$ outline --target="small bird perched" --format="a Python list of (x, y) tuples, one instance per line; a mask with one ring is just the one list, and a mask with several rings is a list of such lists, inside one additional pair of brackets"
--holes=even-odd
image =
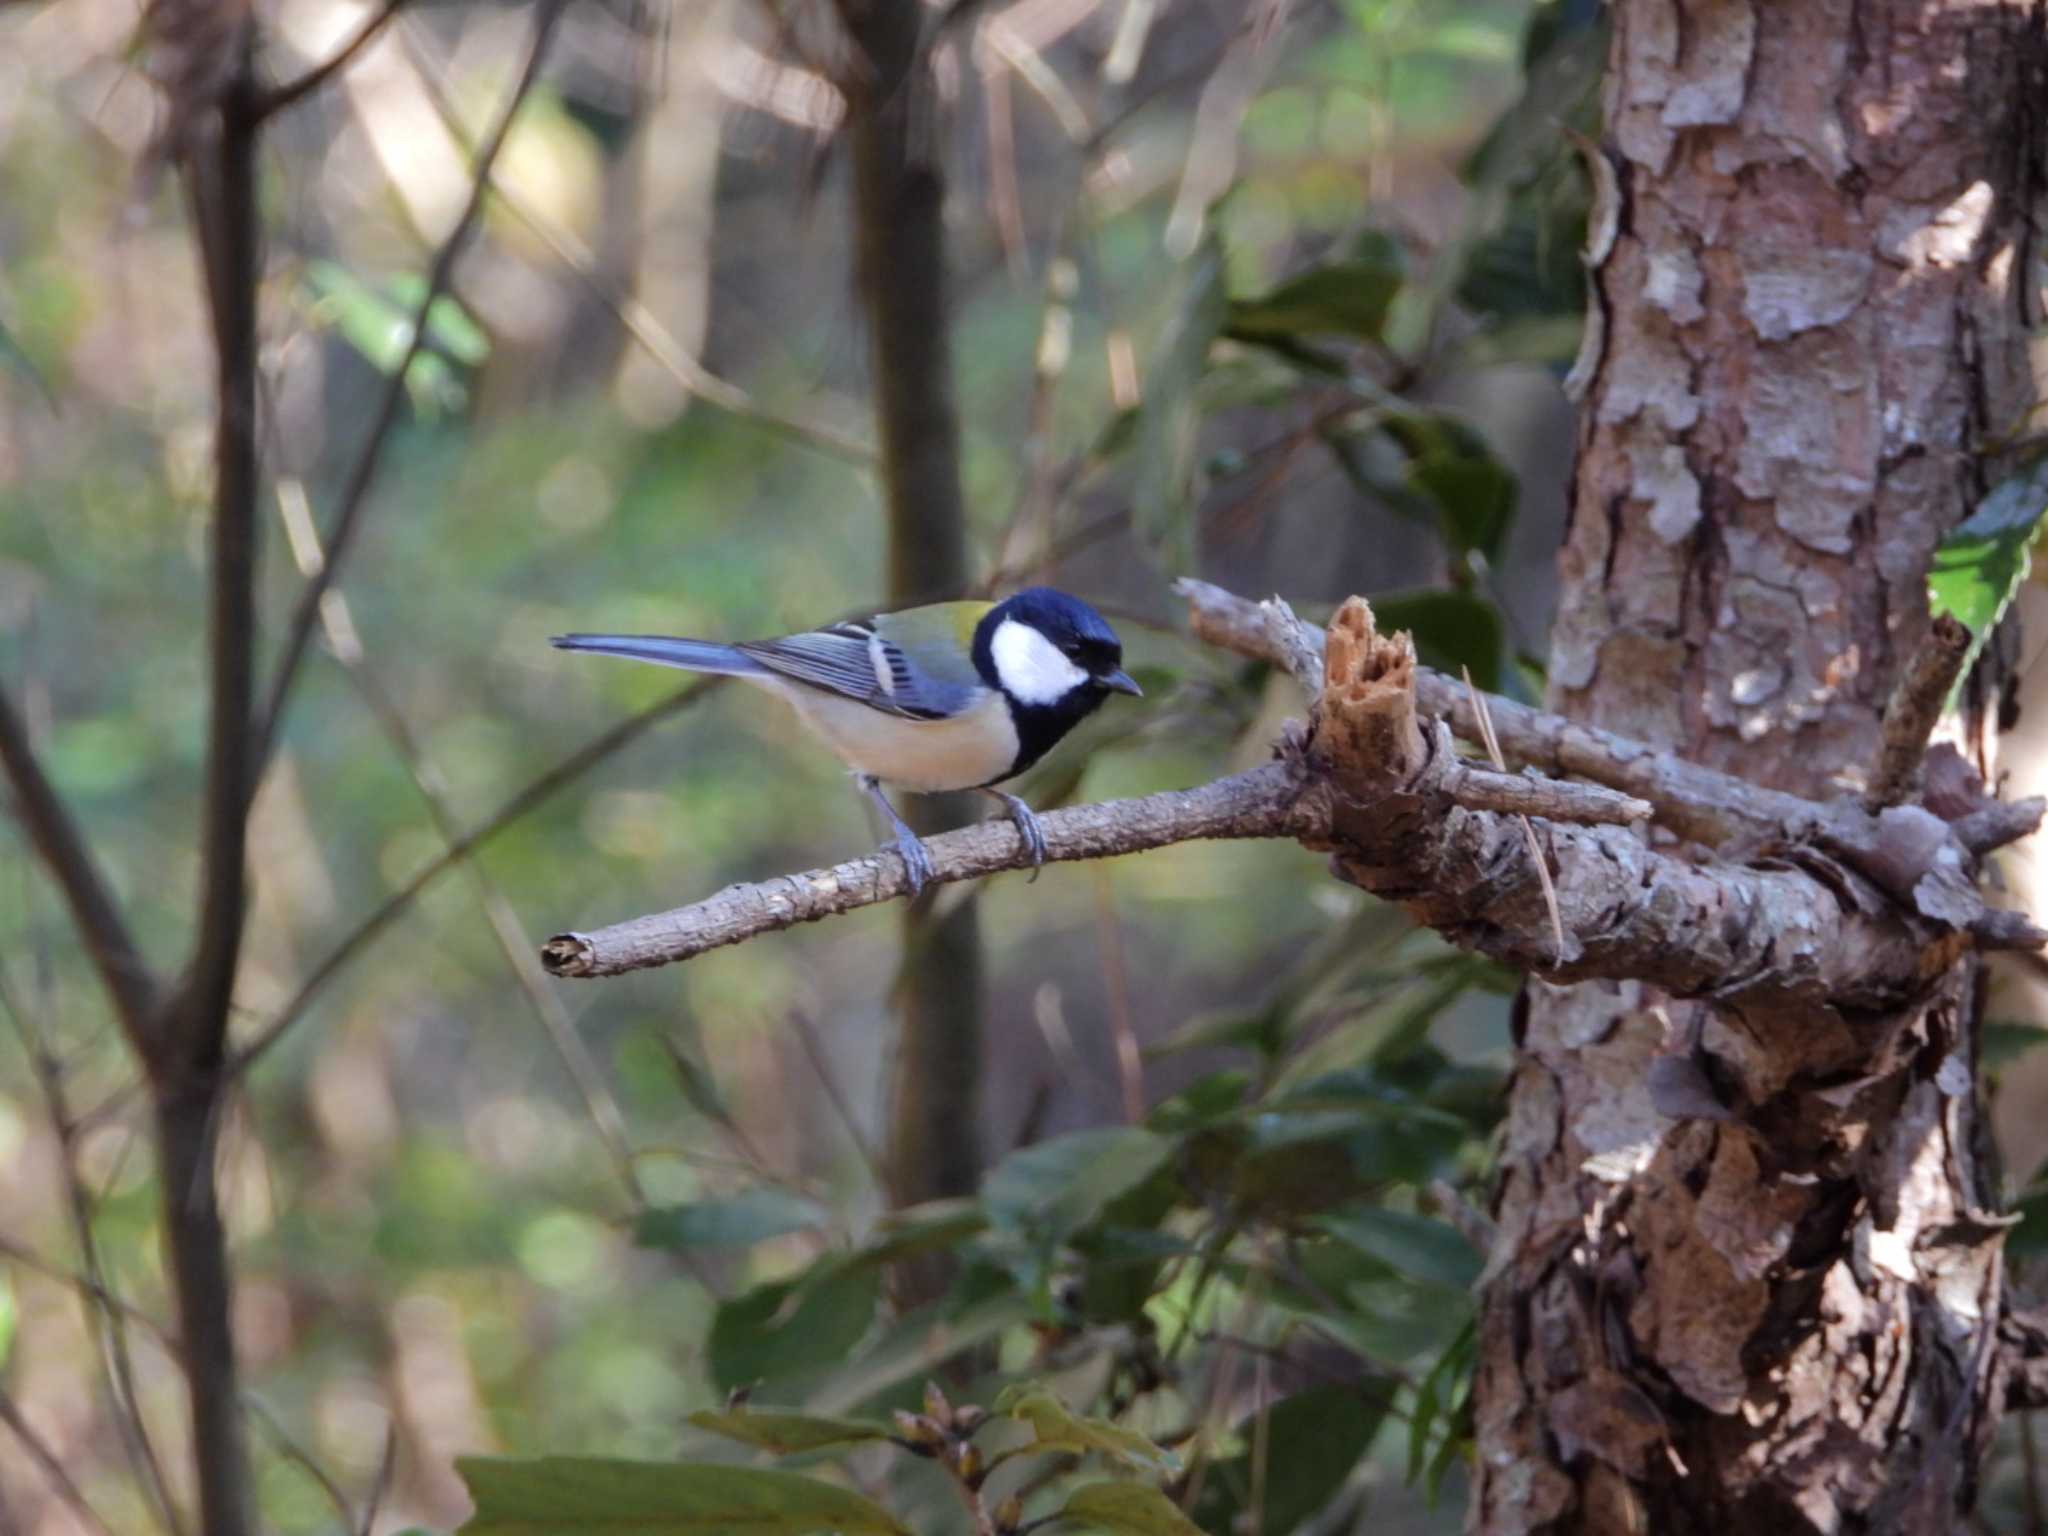
[(628, 657), (692, 671), (734, 676), (778, 693), (854, 772), (856, 782), (888, 818), (914, 898), (935, 872), (928, 852), (879, 787), (884, 782), (920, 793), (978, 789), (1003, 802), (1035, 867), (1046, 857), (1043, 831), (1027, 804), (993, 785), (1026, 771), (1113, 691), (1141, 697), (1140, 687), (1121, 669), (1122, 649), (1117, 634), (1091, 606), (1058, 590), (1035, 586), (997, 603), (962, 601), (925, 606), (778, 638), (733, 644), (678, 638), (580, 634), (552, 637), (557, 648)]

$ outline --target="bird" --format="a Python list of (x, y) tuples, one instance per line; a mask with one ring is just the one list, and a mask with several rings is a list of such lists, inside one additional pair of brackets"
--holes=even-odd
[(852, 772), (857, 786), (887, 818), (913, 900), (936, 874), (929, 851), (883, 792), (883, 784), (923, 794), (978, 789), (1003, 803), (1035, 870), (1047, 857), (1043, 828), (1024, 800), (995, 786), (1029, 769), (1113, 692), (1142, 698), (1141, 688), (1122, 668), (1122, 643), (1113, 628), (1088, 603), (1057, 589), (1030, 586), (1000, 601), (953, 601), (912, 608), (768, 639), (733, 643), (674, 637), (575, 633), (550, 638), (559, 649), (629, 658), (701, 673), (732, 676), (780, 695)]

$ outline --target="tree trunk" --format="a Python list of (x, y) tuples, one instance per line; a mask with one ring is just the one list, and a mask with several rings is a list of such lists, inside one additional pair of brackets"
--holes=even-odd
[[(1857, 785), (1876, 757), (1884, 699), (1928, 627), (1925, 575), (1933, 546), (2002, 472), (1986, 451), (2019, 435), (2033, 397), (2027, 366), (2028, 219), (2040, 182), (2038, 113), (2048, 50), (2034, 0), (1617, 0), (1606, 98), (1607, 154), (1619, 186), (1594, 219), (1586, 389), (1550, 681), (1556, 708), (1774, 786), (1819, 796)], [(1763, 1013), (1677, 1004), (1634, 984), (1527, 989), (1496, 1203), (1501, 1235), (1482, 1302), (1473, 1529), (1477, 1532), (1951, 1532), (1975, 1499), (1977, 1462), (1995, 1424), (1990, 1349), (2002, 1300), (2001, 1226), (1974, 1085), (1976, 965), (1964, 959), (1908, 1014), (1866, 1017), (1821, 1007)]]
[[(944, 186), (932, 116), (935, 107), (918, 46), (925, 8), (915, 0), (843, 0), (842, 11), (863, 55), (849, 91), (858, 271), (867, 316), (888, 518), (888, 601), (895, 608), (959, 595), (969, 585), (965, 514), (959, 467), (959, 433), (950, 360), (950, 316), (943, 217)], [(904, 920), (904, 959), (896, 991), (901, 1023), (886, 1163), (892, 1201), (900, 1205), (975, 1191), (980, 1165), (977, 1137), (981, 1056), (981, 970), (976, 907), (968, 898), (935, 915), (936, 891), (910, 906)], [(906, 816), (920, 832), (958, 825), (980, 813), (974, 796), (946, 796), (906, 805)], [(911, 1290), (929, 1290), (939, 1277), (929, 1274)]]

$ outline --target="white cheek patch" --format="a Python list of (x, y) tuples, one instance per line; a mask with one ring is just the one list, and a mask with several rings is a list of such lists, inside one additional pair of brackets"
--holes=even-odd
[(1012, 619), (1005, 619), (996, 629), (990, 643), (995, 671), (1005, 690), (1019, 702), (1028, 705), (1050, 705), (1087, 681), (1088, 673), (1063, 654), (1040, 631)]

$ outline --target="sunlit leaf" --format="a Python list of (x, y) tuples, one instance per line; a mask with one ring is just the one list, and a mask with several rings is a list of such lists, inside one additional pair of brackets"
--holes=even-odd
[[(307, 266), (305, 282), (312, 295), (309, 307), (314, 322), (331, 325), (337, 334), (378, 371), (390, 375), (404, 362), (413, 342), (415, 318), (426, 291), (425, 278), (409, 273), (373, 286), (336, 262), (316, 260)], [(467, 396), (459, 371), (480, 365), (489, 355), (489, 339), (453, 297), (443, 294), (427, 309), (424, 340), (408, 368), (405, 385), (422, 414), (462, 406)]]
[(680, 1206), (651, 1208), (642, 1212), (635, 1225), (635, 1241), (643, 1247), (671, 1250), (747, 1246), (775, 1237), (820, 1226), (826, 1215), (814, 1201), (766, 1184), (727, 1200), (701, 1202)]
[(594, 1458), (548, 1457), (535, 1460), (465, 1457), (456, 1462), (477, 1509), (461, 1530), (462, 1536), (731, 1536), (806, 1536), (833, 1531), (845, 1536), (910, 1536), (906, 1528), (872, 1500), (836, 1485), (790, 1472), (719, 1464), (659, 1463)]
[(1091, 1483), (1074, 1490), (1058, 1514), (1060, 1520), (1085, 1527), (1112, 1532), (1120, 1536), (1201, 1536), (1201, 1528), (1188, 1519), (1171, 1499), (1154, 1486), (1140, 1482), (1120, 1481)]
[(993, 1411), (1031, 1425), (1037, 1447), (1103, 1454), (1126, 1465), (1160, 1475), (1171, 1475), (1178, 1471), (1178, 1458), (1146, 1437), (1103, 1418), (1075, 1414), (1049, 1390), (1039, 1384), (1019, 1384), (1006, 1388), (994, 1402)]
[(689, 1415), (689, 1423), (708, 1432), (785, 1455), (889, 1439), (892, 1433), (888, 1426), (876, 1421), (815, 1416), (798, 1413), (739, 1409), (722, 1411), (704, 1409)]
[(1950, 614), (1969, 627), (1973, 640), (1969, 658), (1973, 662), (2028, 574), (2032, 545), (2048, 507), (2048, 457), (1999, 483), (1978, 505), (1971, 515), (1944, 537), (1935, 550), (1928, 577), (1929, 606), (1934, 615)]

